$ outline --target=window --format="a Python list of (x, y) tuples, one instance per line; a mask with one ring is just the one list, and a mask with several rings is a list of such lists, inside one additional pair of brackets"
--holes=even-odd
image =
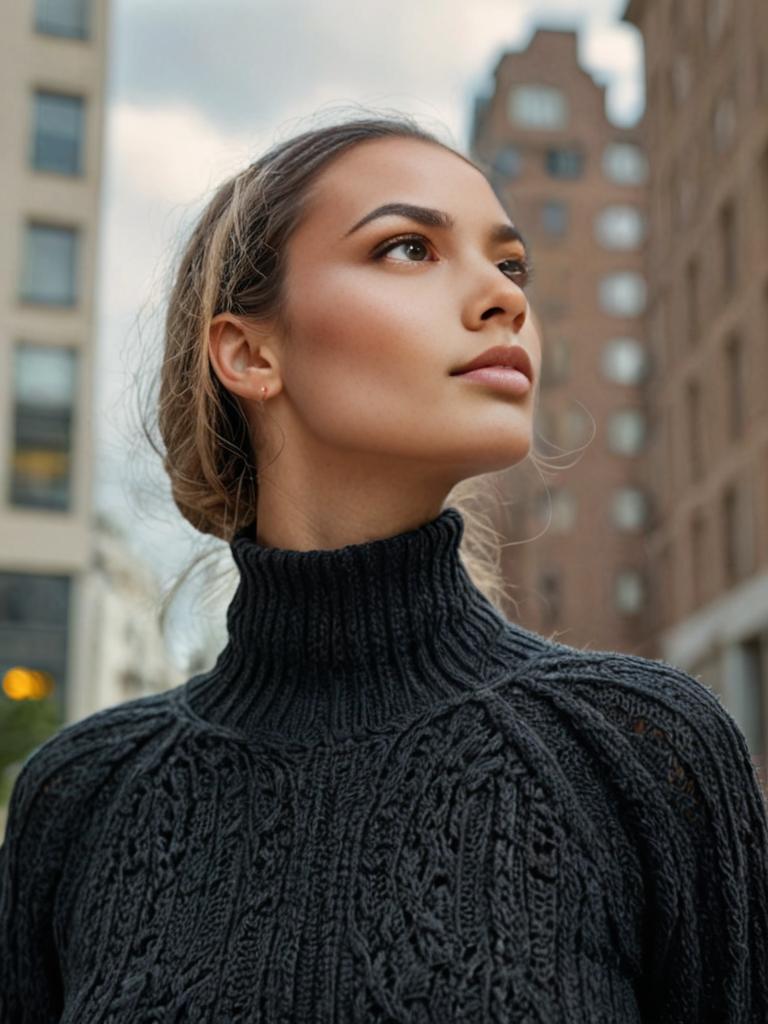
[(744, 433), (744, 410), (746, 402), (746, 392), (743, 368), (743, 354), (741, 340), (738, 334), (733, 333), (728, 339), (725, 346), (725, 356), (726, 370), (725, 374), (727, 411), (728, 437), (730, 441), (740, 440)]
[(546, 152), (545, 163), (546, 172), (551, 176), (559, 179), (572, 180), (580, 178), (583, 174), (584, 160), (583, 154), (577, 150), (563, 149), (550, 149)]
[(34, 127), (32, 163), (34, 169), (74, 175), (82, 172), (83, 101), (81, 97), (38, 91), (34, 99)]
[(28, 224), (26, 229), (21, 296), (24, 301), (66, 306), (76, 305), (78, 237), (76, 229), (40, 224)]
[(730, 4), (730, 0), (706, 0), (706, 5), (705, 22), (707, 34), (710, 44), (714, 45), (719, 39), (722, 33), (726, 23)]
[(633, 532), (641, 530), (648, 524), (650, 516), (649, 500), (647, 494), (640, 487), (626, 486), (614, 491), (612, 511), (614, 524), (622, 531)]
[(551, 624), (555, 623), (560, 619), (562, 598), (561, 585), (561, 571), (556, 568), (542, 570), (539, 577), (539, 590), (544, 602), (544, 621)]
[(642, 275), (636, 272), (625, 271), (609, 274), (602, 278), (599, 285), (599, 300), (602, 310), (609, 315), (628, 317), (635, 317), (641, 315), (645, 309), (646, 299), (646, 282)]
[(690, 259), (686, 266), (686, 282), (685, 286), (686, 300), (687, 337), (690, 346), (698, 345), (699, 338), (699, 266), (696, 259)]
[(512, 179), (519, 177), (522, 171), (522, 154), (519, 148), (513, 145), (507, 145), (498, 151), (495, 156), (493, 162), (493, 169), (505, 178)]
[(541, 376), (540, 380), (542, 388), (560, 384), (568, 380), (570, 372), (570, 347), (566, 339), (558, 335), (544, 341), (542, 348), (543, 356), (541, 364)]
[(712, 109), (711, 121), (712, 141), (715, 152), (722, 153), (730, 147), (736, 136), (736, 103), (733, 95), (721, 96), (716, 100)]
[(743, 497), (736, 484), (732, 483), (724, 489), (721, 499), (721, 513), (723, 548), (723, 565), (726, 584), (736, 583), (746, 572), (747, 535), (742, 521), (744, 510), (742, 503)]
[(36, 20), (35, 25), (37, 31), (41, 33), (73, 38), (83, 39), (88, 38), (90, 30), (90, 0), (36, 0), (35, 7)]
[(733, 201), (728, 201), (721, 207), (718, 218), (719, 226), (722, 281), (726, 294), (732, 292), (736, 285), (738, 274), (738, 258), (736, 232), (736, 213)]
[(626, 569), (621, 571), (616, 575), (614, 598), (617, 609), (622, 613), (630, 615), (639, 613), (645, 605), (646, 597), (646, 586), (645, 581), (641, 573), (634, 569)]
[(640, 185), (646, 183), (648, 176), (648, 165), (646, 157), (641, 148), (633, 143), (611, 143), (605, 149), (603, 155), (603, 171), (608, 179), (618, 184), (631, 185)]
[(70, 600), (70, 580), (68, 576), (44, 575), (29, 573), (0, 572), (0, 680), (7, 685), (8, 676), (13, 669), (24, 669), (49, 673), (54, 683), (53, 695), (61, 714), (65, 712)]
[(595, 232), (597, 239), (606, 249), (629, 250), (637, 249), (641, 244), (645, 235), (645, 221), (643, 215), (636, 207), (627, 205), (614, 205), (605, 207), (598, 215), (595, 222)]
[(22, 343), (16, 346), (14, 365), (14, 402), (13, 423), (14, 435), (9, 500), (13, 505), (66, 511), (70, 506), (72, 477), (73, 427), (73, 414), (76, 395), (76, 355), (75, 350)]
[(612, 413), (608, 420), (608, 439), (609, 449), (616, 454), (628, 456), (632, 456), (641, 452), (645, 444), (647, 431), (646, 417), (640, 409), (625, 409)]
[(542, 227), (546, 234), (555, 237), (562, 237), (567, 233), (568, 227), (568, 208), (566, 204), (558, 201), (553, 200), (545, 202), (542, 206), (541, 211)]
[(690, 476), (691, 483), (699, 480), (703, 473), (702, 438), (702, 408), (700, 383), (694, 379), (687, 381), (686, 390), (686, 414), (688, 430), (688, 445)]
[(568, 118), (568, 106), (566, 97), (560, 89), (551, 86), (539, 85), (519, 85), (510, 90), (508, 101), (508, 109), (510, 120), (520, 126), (541, 129), (559, 129), (566, 126)]
[(606, 378), (617, 383), (627, 385), (637, 385), (645, 379), (649, 369), (649, 361), (647, 351), (644, 345), (636, 339), (629, 337), (620, 337), (610, 340), (603, 349), (601, 363), (602, 372)]
[(707, 547), (706, 524), (703, 512), (699, 509), (694, 512), (691, 519), (691, 527), (690, 531), (693, 593), (695, 606), (700, 605), (704, 599), (704, 571), (707, 558)]
[(566, 533), (573, 529), (576, 518), (576, 501), (573, 495), (563, 487), (555, 489), (544, 489), (538, 492), (536, 497), (535, 514), (542, 529), (547, 528), (556, 533)]

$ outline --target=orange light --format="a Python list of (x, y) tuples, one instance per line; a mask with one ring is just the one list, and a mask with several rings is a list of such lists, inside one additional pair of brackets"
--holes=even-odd
[(3, 692), (12, 700), (22, 700), (26, 699), (37, 700), (42, 699), (50, 695), (53, 691), (55, 683), (51, 673), (19, 666), (15, 666), (6, 672), (2, 681)]

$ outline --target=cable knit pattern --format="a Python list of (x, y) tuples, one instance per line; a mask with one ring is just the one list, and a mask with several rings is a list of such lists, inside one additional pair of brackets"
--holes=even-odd
[(167, 693), (130, 701), (70, 724), (29, 755), (14, 786), (0, 864), (0, 1021), (4, 1024), (350, 1024), (487, 1024), (765, 1024), (768, 1020), (768, 832), (766, 808), (743, 735), (711, 689), (665, 662), (612, 652), (576, 650), (507, 622), (472, 584), (459, 554), (464, 520), (449, 507), (431, 522), (397, 536), (334, 550), (302, 552), (263, 548), (245, 528), (231, 542), (240, 582), (227, 613), (228, 641), (214, 667)]

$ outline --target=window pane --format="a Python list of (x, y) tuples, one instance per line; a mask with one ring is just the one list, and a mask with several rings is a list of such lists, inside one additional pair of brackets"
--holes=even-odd
[(560, 237), (564, 236), (567, 232), (568, 228), (568, 208), (565, 203), (554, 201), (548, 201), (543, 204), (542, 209), (542, 226), (545, 232), (551, 236)]
[(21, 344), (16, 347), (14, 366), (14, 437), (9, 501), (14, 505), (61, 510), (70, 508), (73, 439), (73, 414), (76, 392), (76, 355), (75, 350), (35, 345)]
[(89, 37), (90, 21), (90, 0), (36, 0), (36, 28), (38, 32), (75, 38), (85, 38)]
[(510, 119), (516, 124), (532, 128), (560, 129), (567, 124), (568, 114), (567, 98), (560, 90), (552, 86), (523, 85), (512, 89), (509, 95), (508, 106)]
[(50, 673), (54, 682), (54, 696), (61, 711), (65, 709), (68, 628), (70, 600), (70, 579), (66, 576), (46, 576), (29, 573), (16, 573), (0, 572), (0, 681), (13, 668), (23, 668)]
[(516, 178), (520, 175), (522, 168), (522, 154), (518, 147), (511, 145), (507, 145), (498, 151), (495, 156), (493, 162), (493, 169), (503, 176), (512, 179)]
[(76, 301), (77, 233), (75, 229), (35, 224), (29, 224), (26, 231), (21, 298), (27, 301), (72, 306)]
[(603, 171), (609, 179), (619, 184), (638, 185), (646, 183), (648, 175), (648, 164), (644, 153), (638, 146), (632, 143), (612, 143), (607, 146), (603, 155)]
[(33, 154), (33, 165), (35, 169), (67, 174), (79, 174), (81, 170), (81, 147), (83, 127), (83, 101), (81, 97), (60, 95), (55, 93), (39, 92), (35, 94)]
[(619, 529), (627, 531), (636, 531), (641, 529), (647, 524), (649, 516), (649, 503), (646, 493), (637, 487), (623, 487), (614, 492), (613, 503), (613, 521)]
[(618, 610), (628, 614), (632, 614), (641, 611), (645, 603), (645, 583), (640, 573), (635, 570), (624, 570), (617, 575), (615, 586), (615, 599)]
[(641, 451), (644, 445), (646, 436), (646, 420), (642, 411), (634, 409), (625, 409), (612, 414), (608, 421), (608, 440), (610, 450), (617, 454), (628, 455), (634, 455)]
[(625, 205), (612, 205), (603, 209), (597, 217), (595, 223), (595, 233), (600, 244), (607, 248), (622, 250), (632, 250), (638, 248), (644, 239), (645, 231), (645, 223), (642, 214), (636, 207)]
[(628, 385), (636, 385), (644, 379), (648, 371), (649, 363), (647, 352), (643, 344), (634, 338), (622, 337), (613, 339), (607, 343), (602, 352), (601, 367), (605, 377), (617, 383)]
[(635, 272), (626, 271), (607, 275), (599, 283), (599, 302), (603, 311), (611, 315), (629, 317), (639, 316), (644, 311), (646, 302), (646, 282), (642, 275)]
[(547, 173), (551, 176), (562, 179), (575, 179), (582, 176), (584, 161), (583, 154), (577, 150), (551, 149), (546, 152), (545, 164)]

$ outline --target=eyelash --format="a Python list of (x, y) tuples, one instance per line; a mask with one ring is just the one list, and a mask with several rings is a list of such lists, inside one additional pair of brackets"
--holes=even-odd
[[(528, 259), (515, 259), (511, 257), (500, 262), (499, 266), (505, 263), (513, 263), (519, 265), (519, 269), (507, 275), (518, 284), (521, 289), (525, 289), (532, 281), (534, 274), (533, 267)], [(372, 255), (375, 260), (380, 260), (391, 251), (401, 245), (408, 242), (419, 242), (428, 245), (426, 238), (418, 234), (409, 234), (390, 239), (374, 250)], [(516, 280), (519, 275), (523, 278), (522, 282)], [(423, 261), (407, 261), (411, 262), (425, 262)]]

